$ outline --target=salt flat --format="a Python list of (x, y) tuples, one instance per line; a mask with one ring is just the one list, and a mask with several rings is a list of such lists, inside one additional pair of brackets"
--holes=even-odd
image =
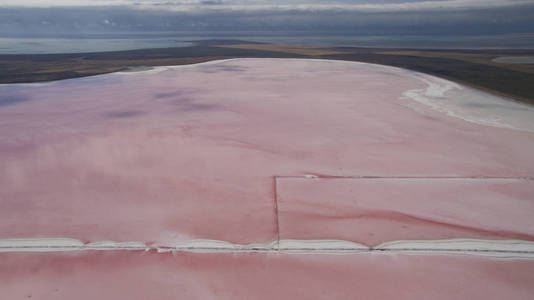
[[(194, 240), (213, 240), (227, 248), (258, 244), (275, 251), (280, 241), (287, 245), (319, 244), (321, 240), (341, 240), (363, 248), (397, 240), (482, 239), (534, 241), (533, 209), (534, 205), (534, 110), (530, 107), (423, 74), (390, 67), (353, 62), (295, 59), (237, 59), (178, 67), (157, 67), (146, 71), (117, 73), (41, 84), (13, 84), (0, 86), (0, 235), (2, 240), (26, 238), (40, 247), (44, 238), (58, 238), (59, 247), (112, 247), (119, 245), (162, 248), (180, 245), (205, 245)], [(314, 254), (310, 258), (318, 270), (342, 268), (347, 276), (364, 276), (351, 268), (359, 264), (378, 265), (385, 271), (371, 276), (384, 277), (391, 259), (398, 276), (417, 266), (422, 272), (437, 265), (445, 269), (450, 260), (465, 271), (453, 270), (447, 281), (452, 288), (465, 280), (483, 284), (509, 269), (517, 279), (519, 299), (532, 290), (532, 280), (525, 276), (533, 267), (520, 259), (462, 258), (443, 256), (419, 259), (417, 255), (378, 255), (370, 253), (333, 258)], [(17, 270), (18, 277), (5, 286), (14, 296), (23, 291), (26, 273), (39, 265), (34, 255), (64, 267), (74, 265), (81, 281), (117, 267), (105, 262), (111, 254), (72, 251), (59, 253), (4, 253), (6, 269)], [(197, 283), (186, 272), (225, 273), (241, 260), (237, 258), (228, 260), (228, 254), (212, 253), (199, 272), (178, 266), (201, 263), (198, 257), (180, 253), (174, 271)], [(149, 251), (137, 266), (137, 256), (116, 249), (119, 260), (130, 260), (137, 275), (149, 269), (169, 274), (167, 263), (173, 255)], [(283, 254), (239, 253), (251, 268), (243, 272), (257, 273), (258, 264), (300, 265), (300, 254)], [(195, 299), (218, 292), (244, 299), (257, 294), (232, 294), (238, 279), (222, 287), (190, 291)], [(40, 288), (49, 289), (57, 282), (46, 271)], [(499, 293), (474, 291), (459, 296), (484, 294), (498, 298)], [(372, 285), (367, 295), (385, 299), (389, 294), (374, 294)], [(98, 260), (93, 270), (84, 265), (87, 260)], [(111, 294), (126, 296), (118, 284)], [(501, 293), (511, 290), (512, 283), (503, 283)], [(279, 269), (266, 274), (282, 276)], [(329, 280), (327, 276), (311, 280)]]

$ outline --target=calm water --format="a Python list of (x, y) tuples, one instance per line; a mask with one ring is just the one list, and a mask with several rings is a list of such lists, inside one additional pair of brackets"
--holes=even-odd
[(190, 45), (192, 44), (183, 40), (168, 38), (160, 38), (140, 39), (136, 38), (116, 39), (98, 39), (60, 38), (0, 38), (0, 54), (34, 54), (57, 53), (72, 53), (95, 52), (129, 50), (151, 48), (181, 47)]
[(181, 47), (191, 45), (189, 41), (207, 39), (237, 39), (251, 41), (333, 46), (379, 47), (396, 48), (434, 48), (449, 49), (490, 48), (534, 49), (534, 34), (495, 35), (487, 36), (370, 36), (337, 36), (333, 35), (321, 36), (316, 36), (292, 34), (280, 35), (259, 34), (253, 35), (229, 34), (177, 35), (167, 33), (159, 35), (147, 35), (140, 37), (130, 35), (129, 37), (85, 38), (0, 38), (0, 54), (74, 53), (127, 50), (150, 48)]

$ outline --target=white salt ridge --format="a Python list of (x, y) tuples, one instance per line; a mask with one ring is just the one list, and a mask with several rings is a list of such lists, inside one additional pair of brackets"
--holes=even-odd
[(149, 249), (144, 243), (138, 242), (126, 242), (104, 241), (85, 243), (79, 240), (70, 238), (27, 238), (25, 239), (0, 239), (0, 252), (18, 252), (22, 251), (39, 252), (64, 251), (85, 250), (117, 250), (121, 249), (126, 250), (130, 249), (133, 250), (138, 250)]
[(112, 250), (121, 249), (140, 250), (147, 249), (147, 247), (144, 243), (140, 242), (126, 242), (104, 241), (96, 241), (98, 242), (93, 242), (85, 244), (84, 245), (83, 247), (89, 250), (91, 249), (98, 250)]
[(186, 69), (199, 67), (209, 65), (214, 65), (223, 63), (231, 61), (237, 59), (225, 59), (221, 60), (217, 60), (198, 63), (181, 65), (158, 66), (143, 70), (138, 70), (134, 72), (126, 70), (113, 73), (111, 74), (129, 75), (148, 74), (152, 74), (159, 73), (165, 71), (179, 69)]
[(444, 240), (416, 240), (394, 241), (383, 243), (372, 249), (396, 252), (409, 253), (425, 253), (429, 252), (446, 253), (452, 254), (457, 253), (496, 257), (525, 257), (534, 258), (534, 242), (518, 240), (492, 240), (470, 239), (446, 239)]
[(275, 246), (276, 242), (266, 243), (238, 244), (219, 240), (198, 239), (177, 243), (172, 246), (162, 246), (150, 247), (155, 248), (158, 252), (177, 251), (198, 252), (202, 253), (223, 252), (263, 252), (273, 250)]
[(41, 251), (66, 251), (70, 250), (77, 249), (84, 246), (84, 243), (79, 240), (75, 239), (67, 238), (25, 238), (23, 239), (0, 239), (0, 252), (7, 252), (30, 251), (40, 252)]
[[(514, 100), (496, 96), (485, 92), (459, 85), (450, 81), (433, 76), (421, 73), (408, 71), (406, 74), (428, 85), (423, 89), (414, 89), (403, 92), (403, 97), (410, 99), (449, 116), (480, 125), (528, 131), (534, 132), (534, 107), (526, 104), (520, 103)], [(410, 107), (418, 111), (417, 107), (410, 105)]]
[(286, 240), (280, 240), (277, 250), (282, 252), (293, 253), (299, 253), (303, 254), (308, 253), (314, 253), (318, 254), (325, 253), (358, 253), (367, 252), (371, 251), (371, 248), (365, 245), (358, 243), (349, 241), (341, 240), (299, 240), (290, 239)]
[(85, 243), (77, 239), (65, 238), (28, 238), (26, 239), (0, 239), (0, 252), (46, 252), (69, 251), (98, 250), (102, 251), (111, 250), (150, 250), (154, 249), (160, 252), (181, 251), (186, 252), (209, 253), (258, 252), (268, 252), (306, 254), (354, 254), (358, 253), (375, 254), (419, 254), (423, 255), (438, 254), (472, 255), (505, 258), (521, 258), (534, 259), (534, 242), (521, 240), (498, 240), (464, 239), (420, 240), (391, 241), (372, 247), (354, 242), (342, 240), (301, 240), (287, 239), (268, 243), (240, 244), (217, 240), (200, 239), (181, 242), (170, 246), (149, 246), (141, 242), (126, 242), (104, 241)]

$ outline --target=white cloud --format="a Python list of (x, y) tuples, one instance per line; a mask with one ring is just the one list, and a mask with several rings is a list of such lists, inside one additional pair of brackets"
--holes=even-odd
[(339, 10), (347, 11), (377, 13), (382, 12), (396, 12), (475, 9), (512, 7), (529, 4), (533, 6), (534, 0), (475, 0), (413, 1), (400, 2), (378, 3), (371, 1), (350, 1), (346, 0), (336, 1), (312, 0), (308, 1), (304, 0), (281, 1), (253, 0), (172, 0), (167, 1), (163, 0), (39, 0), (0, 0), (0, 7), (84, 7), (117, 6), (151, 10), (165, 10), (191, 12), (218, 11), (335, 11)]

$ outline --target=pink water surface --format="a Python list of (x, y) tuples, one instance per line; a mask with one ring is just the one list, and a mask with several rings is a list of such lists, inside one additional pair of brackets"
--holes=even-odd
[[(269, 243), (277, 239), (342, 239), (371, 245), (401, 239), (481, 238), (534, 240), (534, 185), (534, 132), (484, 126), (431, 109), (402, 96), (405, 91), (426, 88), (426, 84), (403, 70), (367, 64), (315, 60), (240, 59), (208, 64), (158, 69), (146, 72), (112, 74), (41, 84), (0, 85), (0, 238), (68, 237), (88, 241), (139, 241), (150, 245), (173, 246), (177, 242), (198, 239), (212, 239), (238, 243)], [(107, 250), (30, 253), (0, 253), (0, 299), (14, 299), (388, 299), (532, 299), (534, 292), (534, 260), (483, 258), (478, 256), (376, 253), (338, 255), (263, 253), (194, 253)], [(457, 91), (456, 98), (470, 96)]]
[[(35, 237), (70, 237), (88, 241), (104, 240), (135, 241), (169, 245), (179, 241), (201, 238), (223, 240), (236, 243), (269, 242), (276, 239), (278, 227), (275, 214), (275, 176), (299, 176), (307, 174), (321, 174), (327, 176), (478, 176), (522, 177), (534, 175), (534, 133), (477, 125), (422, 107), (414, 111), (401, 95), (406, 90), (426, 87), (424, 83), (396, 69), (366, 64), (315, 60), (240, 59), (223, 62), (134, 73), (120, 73), (41, 84), (1, 85), (0, 131), (0, 238)], [(404, 202), (390, 206), (391, 211), (417, 218), (421, 213), (411, 210), (421, 204), (425, 220), (445, 224), (437, 227), (415, 222), (406, 236), (388, 216), (376, 223), (377, 238), (359, 239), (370, 231), (368, 226), (360, 233), (358, 226), (350, 226), (351, 234), (325, 223), (323, 216), (304, 214), (318, 198), (303, 199), (302, 213), (281, 215), (290, 238), (343, 237), (369, 243), (400, 238), (483, 237), (520, 237), (531, 239), (534, 228), (528, 213), (515, 211), (531, 209), (533, 196), (531, 184), (510, 199), (507, 195), (515, 191), (515, 184), (492, 190), (484, 184), (484, 195), (490, 197), (492, 211), (479, 218), (470, 219), (456, 202), (471, 203), (473, 210), (482, 209), (484, 198), (470, 198), (461, 184), (442, 187), (431, 199), (413, 190), (430, 188), (426, 182), (414, 180)], [(315, 181), (295, 184), (285, 180), (280, 196), (283, 200), (287, 189), (308, 198)], [(334, 215), (346, 211), (344, 204), (352, 195), (349, 191), (332, 194), (328, 209)], [(376, 187), (356, 185), (358, 195), (372, 196)], [(379, 209), (387, 203), (380, 201), (367, 198), (367, 210)], [(434, 205), (447, 209), (448, 219), (426, 208)], [(320, 193), (334, 192), (338, 187), (325, 186), (321, 180)], [(293, 231), (288, 227), (300, 224), (316, 224)], [(496, 224), (490, 218), (503, 216)], [(356, 218), (347, 222), (357, 224), (360, 220)]]
[(534, 202), (531, 198), (534, 194), (534, 182), (522, 179), (440, 178), (328, 178), (310, 179), (294, 178), (278, 178), (277, 185), (280, 234), (281, 239), (334, 239), (355, 241), (372, 246), (392, 240), (438, 239), (466, 237), (475, 238), (512, 238), (528, 240), (534, 240)]
[(465, 256), (387, 255), (295, 255), (273, 254), (182, 254), (128, 251), (108, 252), (34, 253), (20, 253), (2, 254), (0, 261), (0, 287), (3, 299), (72, 299), (83, 300), (106, 299), (334, 299), (374, 299), (378, 300), (403, 299), (455, 299), (459, 300), (484, 299), (531, 299), (534, 293), (533, 260), (502, 260)]

